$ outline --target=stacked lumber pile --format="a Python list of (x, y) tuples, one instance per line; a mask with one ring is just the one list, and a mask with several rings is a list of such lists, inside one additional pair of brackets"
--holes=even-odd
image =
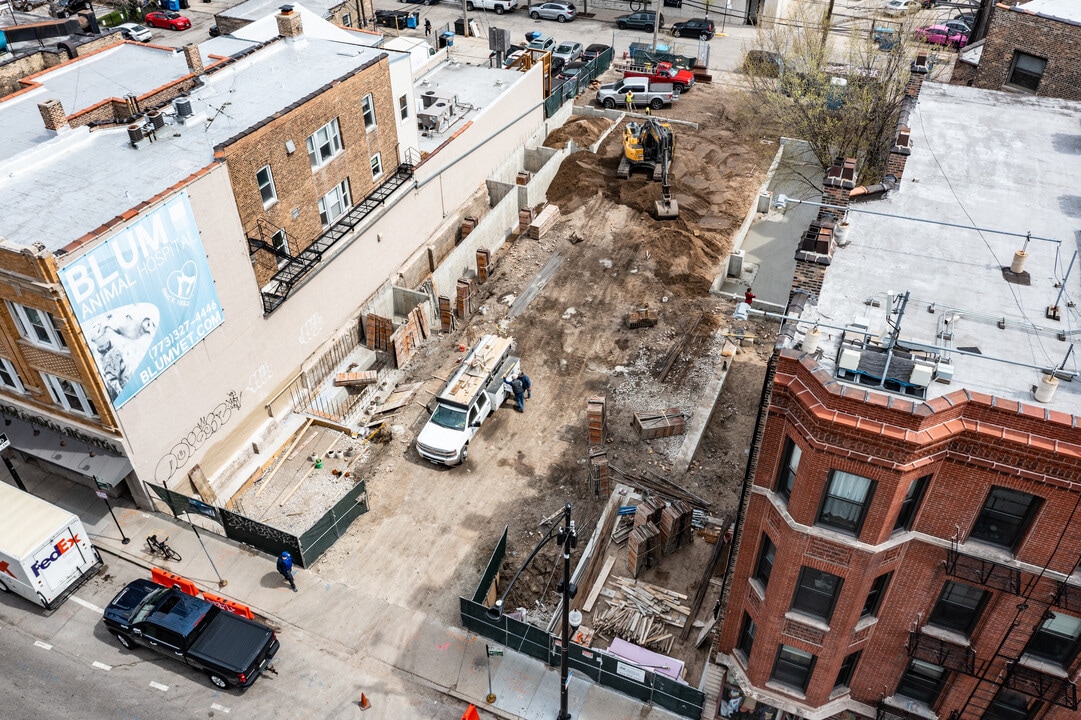
[(650, 439), (680, 435), (686, 433), (686, 415), (677, 408), (671, 408), (658, 412), (635, 413), (632, 423), (641, 439)]
[(674, 642), (673, 628), (682, 629), (688, 621), (691, 610), (681, 604), (688, 596), (649, 583), (615, 575), (615, 588), (602, 590), (601, 594), (605, 596), (606, 608), (595, 616), (592, 628), (597, 635), (614, 636), (664, 654), (668, 654)]
[(620, 516), (611, 534), (611, 541), (617, 545), (621, 545), (627, 541), (633, 529), (633, 516)]
[(664, 554), (671, 554), (680, 548), (693, 542), (693, 507), (679, 500), (675, 500), (662, 511), (659, 526), (661, 543)]
[(530, 238), (539, 240), (553, 226), (560, 216), (560, 212), (558, 206), (549, 203), (529, 226), (528, 231)]
[(454, 323), (453, 313), (451, 301), (448, 296), (442, 295), (438, 297), (438, 307), (439, 309), (441, 332), (450, 332), (453, 327)]
[(374, 384), (378, 382), (378, 372), (373, 370), (371, 371), (361, 371), (336, 373), (334, 377), (334, 385), (338, 387), (343, 387), (364, 386)]
[(366, 338), (369, 349), (381, 351), (387, 351), (391, 349), (392, 343), (391, 337), (394, 331), (393, 322), (391, 318), (384, 317), (369, 313), (366, 318), (365, 325)]
[(651, 496), (645, 498), (638, 504), (635, 515), (635, 526), (651, 523), (659, 524), (665, 505), (664, 501)]
[(643, 570), (656, 566), (660, 561), (662, 554), (662, 547), (659, 540), (660, 530), (654, 523), (648, 522), (641, 525), (636, 525), (628, 537), (628, 567), (633, 577), (638, 577)]
[(588, 444), (591, 446), (598, 446), (604, 443), (606, 428), (606, 395), (590, 396), (587, 403)]
[(658, 312), (646, 306), (625, 315), (624, 320), (627, 329), (650, 328), (656, 326), (659, 316)]
[(456, 295), (455, 314), (460, 319), (465, 319), (473, 312), (473, 300), (474, 282), (472, 278), (468, 277), (462, 277), (457, 281), (456, 288)]

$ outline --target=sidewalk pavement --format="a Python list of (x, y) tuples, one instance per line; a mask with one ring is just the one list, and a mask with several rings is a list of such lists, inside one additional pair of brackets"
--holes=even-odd
[[(124, 501), (111, 501), (116, 522), (92, 489), (49, 474), (37, 466), (13, 460), (28, 491), (80, 516), (94, 545), (101, 551), (148, 569), (156, 565), (193, 581), (201, 588), (246, 605), (272, 625), (291, 626), (322, 637), (350, 656), (350, 672), (365, 674), (368, 688), (397, 684), (378, 677), (380, 662), (397, 669), (410, 681), (436, 690), (462, 702), (463, 713), (469, 703), (477, 706), (483, 717), (530, 720), (552, 720), (559, 710), (559, 672), (534, 659), (507, 649), (503, 657), (487, 658), (486, 641), (460, 627), (446, 627), (430, 620), (421, 612), (389, 603), (359, 587), (321, 579), (316, 570), (296, 569), (297, 593), (293, 593), (275, 569), (276, 559), (206, 530), (199, 530), (205, 554), (189, 525), (169, 516), (145, 512)], [(572, 675), (569, 688), (569, 709), (574, 720), (678, 720), (680, 716), (652, 707)], [(180, 562), (166, 561), (149, 553), (145, 538), (151, 533), (169, 537), (169, 544), (184, 557)], [(407, 720), (384, 706), (371, 720), (383, 717)], [(487, 705), (489, 659), (493, 692), (498, 700)], [(374, 708), (379, 707), (378, 689), (369, 693)], [(131, 542), (124, 545), (117, 523)], [(218, 587), (218, 573), (228, 584)]]

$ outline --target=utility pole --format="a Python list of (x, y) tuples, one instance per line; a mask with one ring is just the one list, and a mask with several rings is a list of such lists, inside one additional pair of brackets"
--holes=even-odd
[(469, 26), (467, 0), (462, 0), (462, 7), (463, 29), (463, 36), (468, 37), (470, 33)]
[(835, 0), (829, 0), (822, 23), (822, 40), (823, 46), (825, 46), (832, 24), (832, 15), (833, 13)]

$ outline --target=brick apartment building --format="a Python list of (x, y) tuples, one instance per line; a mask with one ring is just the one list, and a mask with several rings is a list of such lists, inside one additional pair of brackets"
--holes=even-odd
[(1071, 0), (1030, 0), (1024, 4), (994, 4), (986, 34), (983, 41), (967, 48), (961, 53), (953, 74), (952, 82), (980, 88), (1005, 90), (1042, 96), (1077, 100), (1081, 99), (1081, 4)]
[[(304, 420), (297, 403), (329, 380), (338, 355), (375, 362), (360, 320), (376, 307), (393, 330), (394, 310), (436, 300), (415, 286), (452, 292), (453, 281), (434, 274), (456, 245), (444, 242), (439, 231), (500, 165), (520, 161), (523, 144), (542, 127), (543, 109), (521, 113), (540, 93), (539, 73), (448, 66), (436, 56), (427, 72), (454, 103), (431, 138), (419, 137), (417, 88), (410, 54), (371, 47), (372, 35), (336, 27), (299, 5), (181, 51), (123, 40), (20, 79), (21, 90), (0, 100), (0, 295), (0, 416), (14, 451), (74, 480), (130, 494), (144, 509), (155, 506), (147, 484), (178, 486), (198, 471), (206, 502), (225, 501), (245, 478), (239, 470)], [(457, 164), (454, 154), (481, 147), (476, 162)]]
[[(1078, 715), (1077, 678), (1081, 660), (1081, 394), (1069, 330), (1076, 317), (1061, 296), (1079, 289), (1056, 258), (1075, 254), (1076, 216), (1058, 201), (1081, 177), (1058, 133), (1078, 138), (1081, 104), (1043, 101), (964, 87), (914, 83), (919, 100), (897, 135), (905, 141), (904, 161), (891, 163), (891, 190), (853, 187), (854, 162), (831, 168), (811, 248), (801, 250), (782, 336), (770, 363), (737, 534), (739, 546), (726, 583), (727, 605), (715, 650), (728, 678), (717, 715), (740, 719), (843, 718), (986, 720), (1064, 720)], [(1002, 126), (1017, 129), (1018, 137), (975, 154), (964, 138), (995, 137)], [(833, 233), (846, 206), (849, 232), (842, 240)], [(1062, 172), (1033, 177), (1033, 167), (1058, 167)], [(877, 196), (865, 215), (856, 199)], [(943, 224), (967, 224), (970, 217), (980, 232)]]

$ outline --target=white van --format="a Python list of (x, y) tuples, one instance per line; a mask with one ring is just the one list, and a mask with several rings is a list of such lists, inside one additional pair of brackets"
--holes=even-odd
[(508, 394), (504, 380), (520, 372), (520, 359), (510, 354), (514, 338), (485, 335), (472, 348), (435, 398), (436, 406), (432, 415), (417, 437), (416, 448), (421, 456), (434, 463), (448, 465), (460, 465), (467, 457), (469, 443), (485, 420), (502, 404)]
[(15, 593), (49, 610), (58, 606), (86, 580), (99, 570), (102, 562), (79, 518), (72, 513), (0, 481), (0, 591)]

